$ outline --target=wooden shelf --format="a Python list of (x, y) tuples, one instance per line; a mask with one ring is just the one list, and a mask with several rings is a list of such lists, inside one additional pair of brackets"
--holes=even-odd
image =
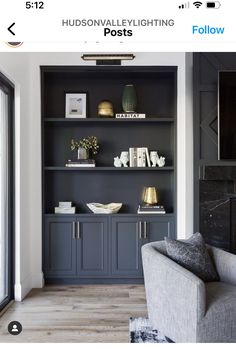
[(151, 117), (143, 119), (126, 119), (106, 118), (101, 118), (95, 117), (97, 118), (83, 118), (85, 119), (77, 118), (44, 118), (44, 122), (49, 124), (56, 123), (60, 124), (81, 123), (135, 123), (159, 123), (157, 122), (164, 123), (171, 123), (175, 121), (175, 118), (169, 117)]
[(99, 171), (113, 171), (117, 172), (118, 171), (122, 172), (133, 171), (172, 171), (174, 170), (174, 166), (154, 167), (73, 167), (55, 166), (48, 166), (44, 167), (45, 172), (46, 171), (90, 171), (94, 172)]

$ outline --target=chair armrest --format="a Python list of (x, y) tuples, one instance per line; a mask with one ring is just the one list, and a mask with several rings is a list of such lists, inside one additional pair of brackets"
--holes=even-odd
[(219, 248), (214, 247), (210, 245), (208, 245), (210, 251), (209, 251), (212, 255), (218, 273), (220, 278), (220, 281), (236, 285), (236, 255), (233, 254), (223, 250)]
[(197, 325), (198, 321), (205, 315), (205, 286), (204, 282), (192, 273), (179, 265), (172, 260), (155, 249), (155, 243), (150, 243), (142, 246), (142, 256), (144, 275), (148, 314), (151, 322), (153, 326), (163, 332), (173, 340), (181, 342), (181, 334), (183, 333), (183, 338), (188, 338), (188, 341), (196, 341)]

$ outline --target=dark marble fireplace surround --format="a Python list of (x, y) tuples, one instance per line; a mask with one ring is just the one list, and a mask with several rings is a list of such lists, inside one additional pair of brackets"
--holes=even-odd
[(232, 160), (218, 160), (219, 149), (218, 144), (218, 88), (219, 72), (224, 71), (236, 71), (236, 52), (195, 52), (193, 55), (193, 109), (194, 143), (194, 230), (202, 232), (209, 243), (236, 252), (235, 238), (236, 222), (236, 159)]
[(204, 236), (205, 240), (210, 244), (214, 245), (234, 253), (236, 253), (236, 166), (202, 166), (200, 185), (200, 230)]

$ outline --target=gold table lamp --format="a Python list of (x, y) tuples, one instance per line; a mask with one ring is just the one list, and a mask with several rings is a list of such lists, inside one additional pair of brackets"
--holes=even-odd
[(144, 191), (143, 202), (148, 205), (152, 205), (157, 204), (158, 200), (157, 191), (155, 187), (146, 187)]

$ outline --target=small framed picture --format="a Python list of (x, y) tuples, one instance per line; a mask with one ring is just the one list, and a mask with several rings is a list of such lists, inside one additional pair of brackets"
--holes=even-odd
[(86, 91), (81, 93), (66, 93), (65, 104), (65, 117), (68, 118), (86, 118), (87, 106), (87, 95)]

